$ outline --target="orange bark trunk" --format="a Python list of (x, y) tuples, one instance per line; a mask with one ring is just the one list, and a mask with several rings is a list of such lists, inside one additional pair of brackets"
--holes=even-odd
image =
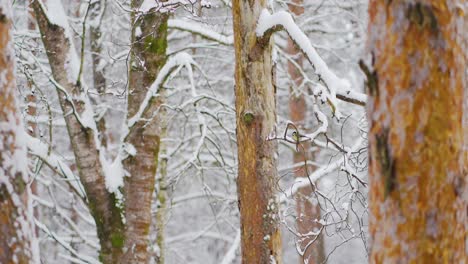
[(26, 166), (26, 153), (24, 143), (18, 140), (19, 134), (23, 128), (15, 98), (14, 57), (12, 40), (10, 10), (11, 3), (7, 1), (0, 2), (0, 263), (17, 263), (24, 264), (34, 262), (31, 246), (34, 238), (34, 232), (32, 220), (32, 215), (30, 214), (28, 198), (29, 192), (27, 184), (28, 178)]
[(238, 193), (241, 227), (241, 241), (242, 263), (248, 264), (281, 263), (281, 244), (278, 214), (278, 205), (275, 199), (275, 188), (277, 179), (276, 158), (277, 145), (275, 141), (266, 141), (268, 134), (273, 130), (276, 119), (276, 100), (271, 53), (272, 46), (269, 38), (260, 38), (256, 36), (255, 30), (260, 12), (266, 5), (266, 0), (234, 0), (233, 5), (234, 33), (234, 41), (236, 61), (235, 79), (237, 139), (238, 149)]
[(373, 64), (374, 72), (367, 71), (369, 91), (371, 98), (368, 108), (370, 127), (369, 137), (370, 149), (370, 230), (372, 245), (370, 257), (370, 263), (466, 263), (467, 209), (468, 201), (466, 161), (463, 146), (467, 128), (462, 126), (464, 94), (468, 91), (465, 77), (466, 59), (462, 46), (466, 44), (465, 33), (462, 29), (464, 16), (462, 8), (453, 1), (446, 0), (408, 1), (383, 1), (371, 0), (369, 10), (369, 46), (374, 58)]

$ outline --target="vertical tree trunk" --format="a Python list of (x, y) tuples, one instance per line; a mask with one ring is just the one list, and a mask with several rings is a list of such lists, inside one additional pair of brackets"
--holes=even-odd
[(239, 161), (238, 168), (238, 191), (241, 227), (241, 247), (243, 263), (281, 263), (281, 243), (278, 214), (278, 205), (275, 199), (275, 188), (277, 179), (276, 158), (277, 145), (275, 141), (267, 141), (268, 134), (273, 130), (276, 120), (276, 104), (271, 53), (272, 45), (270, 37), (258, 38), (255, 32), (256, 26), (261, 10), (266, 7), (266, 0), (234, 0), (233, 7), (234, 41), (236, 61), (235, 75), (236, 83), (235, 91), (236, 95), (236, 114), (238, 154)]
[(11, 26), (11, 1), (1, 0), (0, 5), (0, 263), (31, 263), (38, 260), (34, 259), (32, 247), (34, 236), (34, 229), (32, 221), (32, 206), (29, 200), (29, 194), (27, 164), (25, 144), (21, 139), (23, 131), (21, 119), (16, 103), (15, 92), (14, 63), (15, 56), (13, 49)]
[[(117, 263), (122, 253), (123, 239), (123, 225), (120, 208), (116, 204), (115, 195), (106, 189), (104, 172), (101, 164), (98, 143), (95, 136), (96, 131), (82, 124), (73, 113), (81, 115), (85, 112), (84, 92), (78, 81), (70, 81), (70, 67), (76, 67), (71, 59), (75, 53), (70, 39), (66, 34), (66, 28), (62, 25), (58, 25), (49, 20), (44, 5), (37, 0), (33, 0), (31, 4), (35, 11), (36, 17), (51, 68), (54, 79), (58, 84), (59, 101), (65, 116), (65, 120), (81, 181), (86, 191), (89, 209), (96, 223), (97, 232), (101, 247), (100, 258), (105, 263)], [(49, 4), (57, 5), (58, 3), (49, 0)], [(67, 97), (61, 89), (64, 89), (71, 98)], [(64, 10), (53, 10), (58, 13)]]
[[(158, 112), (162, 102), (161, 97), (154, 97), (150, 102), (149, 108), (143, 115), (141, 120), (137, 121), (130, 131), (125, 141), (136, 149), (136, 156), (129, 156), (123, 163), (125, 169), (131, 176), (125, 178), (125, 198), (126, 202), (125, 211), (126, 218), (125, 247), (126, 251), (122, 263), (148, 263), (150, 255), (149, 250), (149, 232), (151, 224), (151, 207), (155, 183), (155, 176), (157, 171), (161, 129), (160, 124), (160, 116)], [(133, 23), (131, 65), (129, 75), (128, 118), (133, 117), (137, 112), (144, 99), (149, 88), (156, 78), (160, 70), (166, 61), (167, 33), (167, 26), (168, 14), (150, 11), (144, 14), (135, 13), (131, 16)], [(142, 0), (133, 0), (132, 7), (135, 11), (141, 4)]]
[[(298, 238), (300, 250), (305, 250), (303, 255), (301, 256), (300, 263), (313, 264), (318, 263), (322, 263), (325, 259), (323, 235), (317, 237), (313, 235), (306, 235), (318, 230), (321, 226), (315, 220), (321, 218), (320, 213), (320, 208), (318, 204), (313, 204), (310, 199), (313, 195), (313, 190), (311, 186), (307, 186), (299, 189), (295, 195), (297, 218), (296, 222), (298, 231), (303, 236)], [(290, 120), (299, 127), (303, 127), (306, 120), (307, 108), (306, 101), (303, 94), (294, 91), (294, 87), (299, 87), (303, 81), (303, 77), (297, 68), (293, 63), (288, 61), (288, 73), (293, 82), (293, 87), (290, 87), (289, 105), (290, 115)], [(290, 38), (288, 40), (287, 52), (293, 58), (295, 63), (299, 66), (303, 66), (303, 54)], [(294, 152), (293, 159), (293, 163), (302, 163), (306, 159), (314, 155), (308, 151), (310, 147), (310, 142), (303, 142), (304, 151)], [(303, 0), (293, 0), (288, 9), (297, 16), (304, 14)], [(305, 166), (298, 169), (294, 172), (295, 177), (307, 177)], [(315, 169), (309, 165), (308, 171)]]
[(463, 141), (468, 128), (462, 126), (463, 110), (463, 99), (467, 92), (466, 73), (466, 57), (462, 46), (464, 41), (466, 49), (466, 31), (463, 27), (463, 9), (456, 1), (442, 0), (414, 1), (383, 1), (371, 0), (369, 10), (369, 46), (374, 58), (374, 72), (367, 71), (369, 93), (372, 98), (368, 108), (370, 127), (369, 138), (370, 142), (370, 231), (372, 244), (370, 258), (370, 263), (463, 263), (467, 261), (466, 250), (468, 197), (466, 163), (464, 158)]

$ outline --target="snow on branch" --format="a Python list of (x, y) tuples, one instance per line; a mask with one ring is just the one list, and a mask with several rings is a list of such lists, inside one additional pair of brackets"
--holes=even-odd
[(62, 238), (52, 231), (45, 225), (36, 219), (35, 218), (35, 223), (38, 228), (48, 236), (50, 237), (66, 250), (72, 254), (72, 255), (86, 263), (96, 264), (100, 264), (101, 262), (91, 257), (78, 252), (68, 243)]
[(78, 177), (76, 177), (72, 171), (66, 163), (57, 155), (53, 153), (49, 150), (49, 146), (38, 139), (33, 137), (26, 133), (23, 133), (26, 143), (27, 147), (31, 153), (33, 155), (38, 157), (42, 160), (52, 169), (58, 173), (62, 176), (67, 179), (68, 182), (74, 189), (82, 198), (86, 197), (84, 189)]
[(127, 124), (129, 129), (135, 125), (135, 123), (139, 121), (147, 108), (148, 108), (149, 103), (152, 98), (157, 96), (158, 89), (162, 85), (174, 68), (179, 66), (179, 69), (184, 66), (192, 64), (196, 64), (195, 63), (192, 58), (189, 54), (184, 52), (180, 52), (174, 56), (169, 58), (165, 65), (161, 69), (155, 81), (151, 85), (149, 89), (136, 114), (132, 117), (128, 119)]
[(64, 67), (66, 71), (67, 78), (70, 83), (75, 83), (78, 79), (80, 64), (75, 48), (71, 32), (68, 23), (68, 19), (63, 6), (60, 0), (48, 0), (46, 5), (40, 0), (34, 0), (38, 2), (41, 8), (49, 23), (53, 24), (60, 27), (64, 30), (65, 37), (68, 41), (68, 45), (69, 49), (67, 53), (67, 57), (65, 59)]
[[(206, 8), (210, 8), (212, 4), (208, 1), (204, 0), (169, 0), (165, 1), (157, 0), (144, 0), (140, 7), (136, 10), (141, 13), (156, 12), (162, 13), (173, 12), (179, 7), (182, 6), (182, 7), (193, 6), (199, 1), (201, 5), (201, 7)], [(193, 7), (192, 10), (193, 13)]]
[(158, 96), (158, 90), (168, 78), (170, 78), (179, 72), (181, 68), (185, 66), (189, 69), (189, 76), (192, 87), (192, 94), (195, 93), (193, 86), (194, 84), (191, 65), (195, 65), (197, 66), (195, 62), (189, 54), (184, 52), (181, 52), (169, 58), (158, 74), (155, 80), (150, 87), (136, 114), (127, 120), (127, 124), (124, 128), (121, 139), (123, 142), (118, 155), (112, 163), (106, 161), (104, 157), (101, 158), (106, 176), (106, 184), (108, 191), (116, 193), (119, 187), (123, 186), (123, 178), (126, 173), (123, 168), (121, 162), (124, 159), (129, 155), (137, 155), (135, 148), (132, 145), (125, 142), (125, 138), (129, 135), (131, 129), (143, 116), (149, 107), (150, 102), (152, 98)]
[[(293, 196), (299, 190), (304, 187), (308, 186), (311, 182), (316, 183), (319, 179), (332, 172), (339, 169), (342, 169), (342, 165), (347, 163), (353, 153), (361, 146), (364, 138), (360, 137), (344, 156), (343, 159), (339, 159), (331, 163), (325, 165), (317, 169), (307, 177), (297, 178), (294, 184), (289, 192), (281, 194), (280, 199), (281, 202), (285, 201), (288, 196)], [(360, 182), (363, 181), (359, 179)]]
[[(331, 96), (330, 99), (332, 105), (337, 108), (336, 94), (350, 94), (351, 90), (351, 84), (346, 80), (338, 77), (332, 72), (324, 61), (318, 54), (305, 34), (302, 32), (289, 13), (285, 11), (280, 11), (271, 15), (268, 10), (264, 9), (259, 18), (256, 31), (258, 37), (262, 37), (276, 27), (281, 27), (285, 29), (291, 38), (304, 53), (309, 61), (315, 67), (315, 73), (324, 81), (328, 88)], [(362, 100), (364, 98), (358, 98)]]
[(207, 39), (212, 40), (224, 45), (233, 45), (233, 35), (228, 36), (224, 35), (212, 30), (205, 26), (200, 23), (193, 21), (186, 21), (178, 19), (172, 19), (168, 21), (168, 27), (197, 34)]
[[(69, 45), (63, 45), (64, 49), (68, 48), (63, 66), (66, 72), (67, 80), (69, 83), (74, 85), (78, 82), (80, 67), (80, 63), (74, 45), (73, 39), (69, 27), (66, 14), (60, 0), (51, 0), (47, 1), (47, 9), (41, 0), (36, 0), (39, 5), (43, 15), (47, 18), (48, 22), (62, 28), (64, 32), (63, 33)], [(56, 88), (65, 94), (67, 100), (71, 105), (75, 116), (80, 124), (84, 127), (94, 130), (97, 136), (97, 130), (94, 118), (94, 111), (86, 91), (75, 98), (67, 92), (67, 90), (63, 85), (59, 83), (51, 76), (49, 78)], [(72, 99), (75, 99), (84, 103), (85, 109), (80, 115), (77, 111)], [(42, 70), (44, 72), (46, 72), (35, 56), (34, 59)], [(82, 81), (81, 83), (81, 87), (86, 87)]]

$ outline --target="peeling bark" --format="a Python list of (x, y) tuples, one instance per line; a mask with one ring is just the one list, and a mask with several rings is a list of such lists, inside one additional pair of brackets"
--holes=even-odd
[(275, 186), (277, 179), (276, 158), (277, 142), (265, 140), (274, 127), (276, 120), (276, 89), (274, 85), (273, 64), (271, 56), (272, 42), (268, 37), (260, 38), (256, 36), (255, 29), (261, 10), (266, 7), (266, 0), (234, 0), (233, 5), (234, 41), (236, 61), (235, 75), (236, 83), (235, 91), (236, 97), (236, 114), (238, 154), (238, 191), (241, 227), (241, 241), (242, 263), (282, 263), (281, 256), (281, 243), (278, 214), (278, 205), (275, 199)]
[(368, 108), (370, 127), (369, 135), (370, 151), (370, 231), (372, 244), (370, 258), (370, 263), (464, 263), (468, 261), (466, 253), (468, 193), (467, 185), (466, 156), (467, 151), (463, 147), (468, 128), (463, 126), (464, 100), (468, 91), (465, 72), (466, 66), (466, 35), (463, 28), (466, 19), (461, 6), (454, 1), (441, 0), (415, 1), (383, 1), (371, 0), (369, 8), (369, 48), (374, 57), (374, 79), (367, 82), (372, 83), (371, 98)]

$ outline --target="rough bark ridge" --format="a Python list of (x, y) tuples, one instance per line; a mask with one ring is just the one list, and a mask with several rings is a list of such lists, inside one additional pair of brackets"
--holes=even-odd
[[(101, 249), (100, 259), (105, 263), (115, 263), (119, 260), (122, 253), (123, 239), (123, 226), (120, 209), (116, 206), (114, 194), (109, 192), (106, 188), (104, 173), (100, 162), (99, 153), (95, 139), (95, 131), (82, 125), (74, 114), (66, 114), (65, 119), (80, 179), (86, 191), (89, 209), (96, 223), (98, 236), (100, 241)], [(83, 100), (76, 99), (80, 97), (81, 88), (77, 83), (73, 83), (68, 80), (67, 73), (66, 64), (71, 47), (68, 39), (65, 35), (64, 29), (58, 25), (53, 24), (49, 21), (41, 4), (37, 1), (32, 1), (31, 4), (35, 11), (36, 17), (48, 58), (54, 79), (73, 99), (67, 98), (63, 92), (58, 89), (60, 103), (64, 113), (74, 113), (81, 114), (84, 110), (84, 105)], [(74, 110), (69, 100), (72, 100), (75, 110)]]
[[(313, 190), (311, 186), (307, 186), (299, 189), (295, 195), (297, 218), (296, 222), (298, 232), (305, 235), (297, 239), (301, 250), (306, 250), (300, 259), (300, 263), (310, 264), (323, 262), (325, 258), (324, 253), (324, 243), (322, 234), (317, 238), (308, 234), (312, 231), (318, 231), (320, 225), (315, 220), (320, 218), (320, 208), (318, 204), (314, 204), (309, 200), (313, 194)], [(293, 82), (294, 87), (291, 86), (289, 100), (290, 120), (299, 127), (303, 127), (306, 121), (307, 107), (306, 101), (303, 94), (298, 93), (293, 89), (300, 86), (303, 81), (303, 77), (299, 71), (293, 63), (288, 61), (288, 73)], [(288, 42), (287, 51), (297, 65), (302, 66), (304, 57), (300, 49), (295, 44), (289, 37)], [(305, 148), (293, 153), (293, 163), (303, 163), (305, 159), (309, 159), (309, 157), (315, 155), (308, 151), (311, 145), (309, 141), (301, 144)], [(288, 9), (298, 17), (304, 13), (303, 0), (293, 0)], [(295, 171), (294, 175), (299, 178), (303, 177), (307, 177), (305, 166)], [(309, 165), (308, 170), (309, 172), (313, 171), (314, 167)]]
[(272, 45), (269, 37), (258, 38), (255, 32), (256, 26), (261, 10), (266, 7), (266, 0), (234, 0), (233, 7), (234, 41), (236, 61), (235, 75), (236, 83), (235, 91), (236, 95), (236, 114), (238, 153), (239, 160), (238, 169), (238, 189), (241, 226), (241, 247), (243, 263), (281, 263), (281, 244), (277, 211), (278, 207), (275, 197), (275, 184), (277, 180), (276, 155), (277, 145), (275, 141), (266, 141), (267, 136), (274, 128), (276, 120), (276, 104), (271, 53)]
[(463, 24), (464, 14), (459, 1), (438, 0), (416, 1), (383, 1), (371, 0), (369, 10), (369, 46), (374, 58), (373, 67), (375, 72), (368, 75), (369, 93), (372, 98), (368, 107), (370, 126), (370, 209), (371, 213), (370, 230), (372, 244), (370, 263), (466, 263), (467, 209), (468, 204), (467, 175), (463, 149), (464, 133), (468, 133), (467, 128), (462, 126), (463, 108), (463, 99), (467, 92), (467, 85), (465, 77), (466, 57), (462, 47), (464, 40)]
[(19, 137), (18, 133), (23, 129), (19, 112), (17, 108), (15, 96), (14, 59), (11, 29), (10, 9), (11, 3), (3, 0), (0, 4), (0, 263), (17, 263), (24, 264), (33, 262), (33, 253), (31, 249), (34, 232), (31, 216), (32, 208), (29, 209), (28, 195), (29, 195), (27, 184), (28, 177), (26, 169), (19, 166), (26, 160), (26, 152), (24, 146), (21, 146), (17, 138)]
[[(121, 263), (147, 263), (149, 259), (149, 232), (151, 224), (151, 206), (155, 183), (160, 145), (160, 135), (161, 131), (159, 110), (161, 103), (161, 97), (156, 96), (151, 100), (147, 109), (140, 120), (132, 127), (125, 141), (136, 149), (136, 157), (130, 156), (122, 162), (125, 169), (131, 176), (125, 178), (125, 210), (126, 220), (125, 243), (124, 247), (126, 251)], [(144, 99), (149, 88), (156, 78), (160, 70), (166, 61), (167, 33), (167, 26), (168, 14), (151, 11), (145, 14), (133, 13), (132, 51), (130, 63), (128, 106), (128, 118), (133, 117), (138, 110)], [(134, 10), (141, 5), (142, 0), (136, 0), (131, 3)], [(135, 35), (136, 28), (141, 34)]]

